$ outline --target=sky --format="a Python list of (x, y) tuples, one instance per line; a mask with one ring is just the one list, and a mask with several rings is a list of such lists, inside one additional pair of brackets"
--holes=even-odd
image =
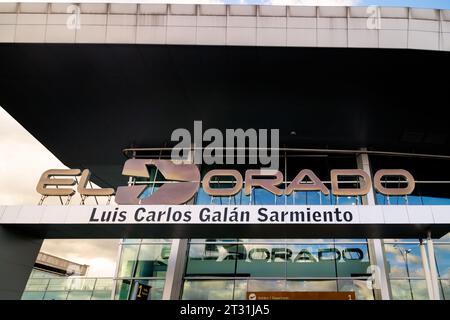
[[(78, 0), (77, 3), (93, 3), (106, 2), (125, 3), (129, 2), (134, 3), (207, 3), (244, 4), (262, 4), (285, 5), (350, 5), (367, 6), (371, 5), (384, 6), (401, 6), (425, 8), (450, 9), (450, 0)], [(68, 0), (25, 0), (17, 2), (71, 2)], [(5, 0), (0, 0), (0, 2), (15, 2), (17, 1)]]
[[(54, 169), (67, 168), (47, 149), (5, 111), (0, 106), (0, 148), (5, 154), (0, 157), (0, 205), (36, 205), (41, 196), (36, 192), (35, 188), (41, 174), (48, 169)], [(118, 240), (61, 240), (45, 240), (41, 251), (61, 257), (77, 263), (90, 265), (87, 275), (97, 277), (114, 277), (116, 256), (118, 252)], [(59, 204), (59, 199), (47, 199), (45, 204)], [(71, 203), (78, 204), (81, 199), (74, 197)]]

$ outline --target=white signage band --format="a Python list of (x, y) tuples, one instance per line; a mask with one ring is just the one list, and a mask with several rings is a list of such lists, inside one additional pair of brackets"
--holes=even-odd
[[(187, 237), (201, 236), (201, 231), (190, 234), (189, 226), (203, 226), (204, 230), (227, 231), (228, 237), (241, 236), (238, 230), (234, 235), (233, 226), (240, 226), (242, 232), (244, 226), (258, 226), (263, 229), (250, 228), (245, 231), (248, 238), (265, 235), (285, 237), (286, 233), (282, 226), (296, 227), (294, 237), (300, 238), (310, 234), (305, 227), (315, 230), (316, 237), (324, 238), (329, 237), (349, 236), (353, 234), (368, 237), (373, 233), (366, 231), (372, 228), (377, 229), (376, 234), (380, 234), (393, 235), (398, 233), (398, 237), (416, 232), (421, 234), (428, 229), (439, 229), (438, 233), (444, 234), (450, 230), (450, 206), (401, 206), (339, 205), (335, 206), (321, 205), (310, 206), (298, 205), (275, 206), (253, 205), (156, 205), (146, 206), (132, 205), (98, 206), (77, 205), (71, 206), (50, 205), (46, 206), (0, 206), (0, 225), (15, 227), (26, 226), (30, 229), (38, 231), (40, 227), (44, 230), (51, 230), (50, 237), (56, 237), (55, 230), (67, 230), (63, 227), (78, 226), (76, 227), (89, 226), (96, 227), (101, 235), (101, 225), (108, 227), (114, 226), (123, 227), (127, 226), (129, 233), (123, 235), (120, 231), (124, 228), (109, 229), (116, 237), (129, 236), (134, 237), (133, 226), (143, 226), (149, 228), (140, 230), (149, 238), (153, 234), (170, 238), (180, 234), (169, 233), (179, 227), (185, 226), (180, 235)], [(162, 226), (172, 226), (161, 235)], [(76, 233), (70, 237), (77, 238)], [(91, 228), (90, 233), (96, 230)]]

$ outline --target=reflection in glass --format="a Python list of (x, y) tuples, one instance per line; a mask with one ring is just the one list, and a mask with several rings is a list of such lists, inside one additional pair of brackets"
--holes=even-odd
[(363, 275), (367, 273), (367, 270), (370, 265), (368, 249), (366, 244), (336, 244), (335, 248), (341, 255), (340, 259), (336, 260), (337, 274), (338, 277), (355, 277)]
[(233, 300), (234, 280), (185, 280), (183, 289), (182, 300)]
[(137, 254), (139, 247), (138, 245), (124, 245), (122, 248), (122, 253), (120, 258), (120, 262), (118, 276), (121, 277), (131, 277), (132, 275), (136, 259)]
[[(150, 299), (148, 300), (161, 300), (162, 298), (164, 287), (164, 280), (152, 280), (138, 279), (140, 280), (135, 280), (133, 281), (133, 285), (137, 282), (151, 287), (150, 292)], [(130, 295), (128, 299), (131, 299)]]
[(337, 292), (337, 285), (336, 280), (288, 280), (286, 283), (286, 291), (293, 291), (298, 292), (296, 291), (309, 292)]
[(54, 279), (50, 279), (47, 289), (47, 291), (68, 291), (70, 288), (72, 279), (68, 278), (52, 278)]
[(71, 285), (70, 290), (91, 291), (93, 290), (95, 285), (96, 279), (91, 279), (77, 278), (72, 280), (72, 284)]
[(338, 280), (338, 287), (340, 292), (355, 292), (355, 296), (357, 300), (374, 300), (374, 294), (373, 290), (369, 288), (367, 281), (368, 280), (350, 279), (344, 279), (342, 280)]
[(255, 205), (274, 205), (276, 200), (276, 195), (264, 189), (260, 188), (253, 188), (252, 191), (252, 204)]
[(437, 267), (439, 276), (442, 278), (450, 279), (450, 244), (434, 244), (434, 248)]
[(236, 300), (246, 300), (247, 298), (247, 280), (235, 280), (234, 285), (234, 295), (233, 299)]
[(46, 300), (66, 300), (67, 298), (68, 292), (66, 291), (47, 291), (43, 299)]
[(170, 244), (166, 244), (158, 245), (154, 244), (150, 245), (146, 245), (142, 244), (140, 248), (138, 257), (137, 262), (135, 276), (138, 277), (160, 277), (164, 276), (167, 269), (167, 266), (170, 253)]
[(385, 244), (385, 249), (386, 257), (388, 264), (389, 277), (424, 277), (424, 273), (422, 265), (422, 260), (420, 252), (420, 248), (418, 244)]
[(50, 280), (48, 279), (34, 279), (30, 278), (27, 283), (25, 290), (28, 291), (45, 291), (47, 288), (48, 284)]
[(250, 279), (252, 280), (248, 280), (248, 291), (254, 292), (263, 291), (285, 291), (286, 289), (286, 280), (254, 280)]
[(245, 244), (238, 246), (238, 252), (239, 252), (237, 264), (236, 273), (238, 276), (253, 277), (284, 277), (285, 273), (287, 254), (286, 249), (284, 245), (270, 244)]
[(290, 261), (287, 265), (287, 277), (336, 277), (336, 259), (340, 259), (340, 253), (336, 251), (333, 245), (325, 244), (307, 244), (301, 245), (291, 244), (287, 246), (290, 256)]
[(38, 292), (34, 291), (25, 291), (22, 296), (21, 299), (22, 300), (43, 300), (45, 293), (45, 291)]
[(92, 295), (92, 291), (71, 291), (68, 293), (67, 300), (90, 300)]
[(450, 279), (446, 279), (444, 280), (440, 280), (440, 286), (443, 300), (450, 300)]
[(127, 280), (120, 280), (116, 282), (115, 296), (114, 299), (117, 300), (128, 300), (131, 281), (132, 280), (125, 279)]
[(391, 280), (390, 283), (391, 283), (392, 297), (395, 300), (428, 300), (428, 293), (426, 284), (426, 280)]
[(236, 269), (236, 264), (237, 246), (235, 245), (209, 243), (207, 244), (190, 244), (188, 260), (186, 270), (186, 275), (190, 276), (195, 275), (221, 275), (234, 274)]

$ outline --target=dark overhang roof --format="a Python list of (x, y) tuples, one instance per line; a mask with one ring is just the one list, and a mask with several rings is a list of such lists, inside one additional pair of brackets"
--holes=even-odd
[[(117, 185), (124, 159), (121, 150), (128, 147), (160, 147), (170, 140), (170, 133), (177, 128), (192, 128), (194, 120), (203, 120), (204, 128), (281, 128), (281, 146), (302, 147), (355, 148), (366, 146), (370, 149), (450, 154), (450, 147), (448, 118), (444, 114), (448, 106), (448, 82), (450, 53), (433, 51), (377, 49), (298, 48), (142, 45), (0, 44), (0, 105), (5, 109), (64, 163), (70, 167), (88, 167), (96, 173), (98, 183)], [(297, 131), (295, 137), (288, 134), (293, 130)]]

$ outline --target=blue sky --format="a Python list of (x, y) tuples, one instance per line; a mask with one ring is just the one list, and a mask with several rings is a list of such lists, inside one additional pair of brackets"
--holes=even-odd
[[(350, 3), (354, 3), (355, 5), (362, 6), (374, 5), (381, 6), (399, 6), (408, 7), (429, 8), (446, 9), (450, 9), (450, 0), (285, 0), (287, 1), (279, 0), (274, 1), (270, 0), (223, 0), (224, 3), (228, 4), (241, 3), (243, 2), (249, 4), (258, 4), (271, 3), (282, 4), (286, 1), (286, 4), (303, 4), (310, 5), (316, 3), (319, 5), (323, 4), (346, 5)], [(194, 3), (197, 1), (193, 0), (191, 1)]]
[(446, 9), (450, 9), (450, 0), (407, 0), (409, 1), (401, 0), (362, 0), (358, 5), (368, 5), (391, 6), (401, 6), (418, 7), (431, 8)]

